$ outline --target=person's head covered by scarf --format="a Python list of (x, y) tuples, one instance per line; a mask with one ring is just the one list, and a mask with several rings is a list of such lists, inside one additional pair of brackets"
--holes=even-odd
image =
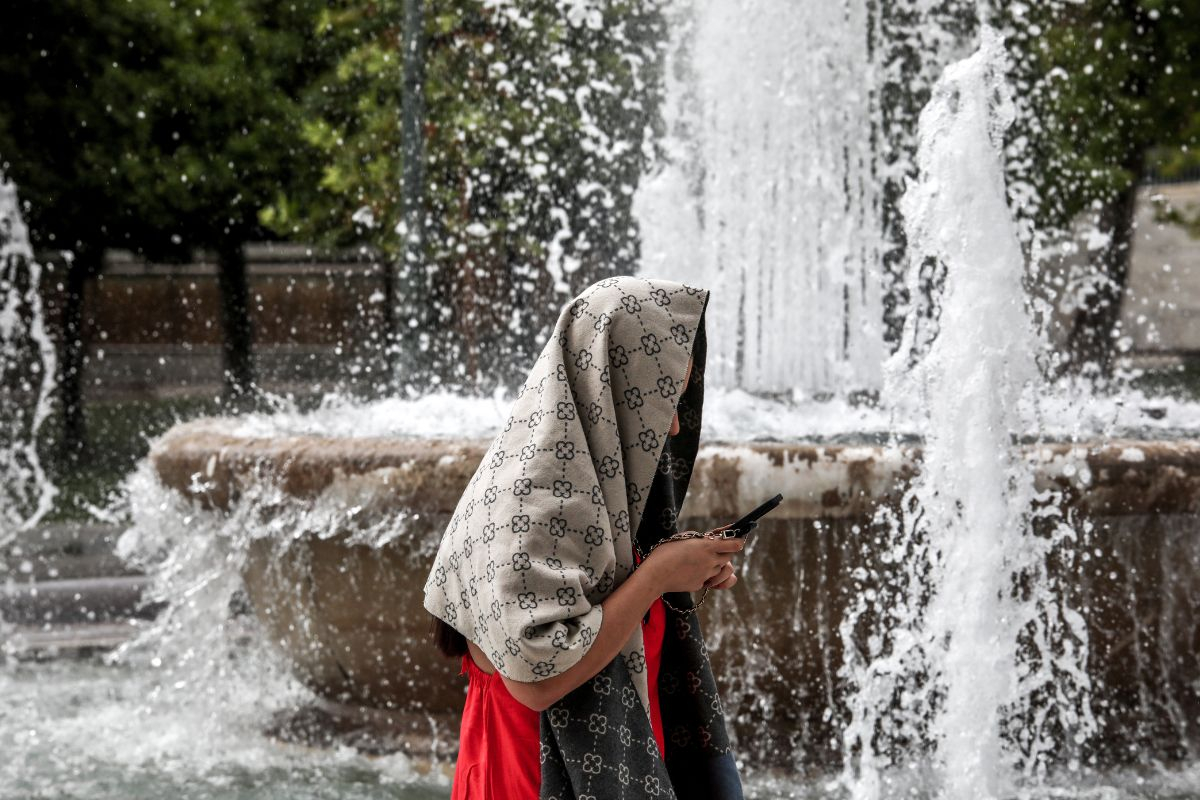
[[(698, 448), (704, 384), (706, 291), (670, 281), (615, 276), (593, 284), (565, 307), (551, 336), (518, 393), (505, 426), (492, 443), (468, 485), (447, 528), (425, 587), (425, 609), (481, 648), (499, 674), (513, 681), (536, 682), (567, 671), (585, 655), (601, 627), (601, 602), (635, 570), (635, 545), (643, 552), (674, 532)], [(660, 789), (663, 796), (730, 796), (692, 788), (700, 782), (737, 783), (720, 703), (695, 612), (669, 611), (659, 688), (667, 746), (665, 771), (651, 732), (644, 642), (638, 629), (607, 668), (542, 713), (542, 797), (613, 796), (632, 779)], [(678, 609), (692, 606), (690, 594), (663, 595)], [(607, 735), (596, 734), (595, 714), (605, 717)], [(595, 756), (583, 770), (581, 750)]]

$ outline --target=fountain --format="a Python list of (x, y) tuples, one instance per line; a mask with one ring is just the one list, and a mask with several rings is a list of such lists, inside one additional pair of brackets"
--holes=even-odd
[[(1084, 425), (1054, 407), (1037, 378), (1039, 343), (1025, 312), (1025, 258), (1008, 209), (998, 139), (1012, 114), (999, 35), (984, 29), (978, 52), (947, 69), (922, 117), (915, 183), (904, 200), (911, 296), (919, 295), (921, 268), (932, 259), (947, 276), (936, 298), (938, 332), (912, 313), (895, 356), (884, 362), (882, 222), (873, 143), (842, 147), (877, 114), (868, 78), (871, 51), (836, 47), (867, 22), (869, 6), (850, 2), (822, 25), (796, 21), (782, 4), (765, 3), (738, 25), (727, 3), (679, 14), (669, 62), (667, 162), (639, 190), (646, 270), (713, 286), (714, 391), (709, 406), (716, 431), (700, 457), (684, 520), (691, 527), (720, 524), (775, 490), (788, 499), (744, 557), (744, 586), (706, 606), (707, 625), (742, 751), (754, 765), (793, 768), (842, 764), (843, 784), (857, 797), (886, 795), (893, 766), (917, 757), (930, 766), (928, 784), (947, 796), (996, 795), (1061, 766), (1113, 754), (1151, 728), (1165, 751), (1194, 747), (1195, 672), (1178, 659), (1196, 650), (1192, 632), (1180, 616), (1197, 603), (1197, 548), (1178, 532), (1200, 504), (1200, 444)], [(419, 581), (450, 511), (504, 415), (504, 401), (442, 397), (418, 409), (397, 400), (388, 408), (337, 405), (317, 414), (182, 424), (156, 444), (149, 460), (157, 480), (178, 494), (168, 501), (152, 491), (124, 543), (131, 559), (161, 544), (142, 514), (162, 525), (164, 504), (201, 527), (242, 576), (259, 621), (328, 714), (392, 732), (406, 748), (431, 750), (451, 729), (461, 690), (454, 668), (424, 646)], [(874, 410), (828, 401), (867, 427), (833, 439), (819, 424), (791, 428), (782, 441), (754, 441), (760, 421), (736, 415), (747, 391), (791, 395), (792, 405), (763, 403), (757, 413), (787, 414), (838, 386), (883, 392), (888, 405)], [(1149, 630), (1142, 616), (1113, 615), (1109, 592), (1119, 583), (1135, 606), (1169, 604), (1171, 621)], [(731, 72), (694, 53), (720, 52), (764, 80), (740, 93)], [(1116, 558), (1134, 534), (1154, 569), (1134, 573)], [(1121, 699), (1148, 692), (1169, 698), (1169, 710)], [(837, 90), (837, 110), (804, 107)], [(1128, 653), (1138, 639), (1136, 668), (1116, 655)], [(813, 46), (790, 46), (803, 33)]]
[[(933, 336), (918, 328), (919, 316), (909, 316), (901, 345), (886, 365), (886, 395), (895, 406), (915, 409), (925, 447), (920, 471), (895, 509), (882, 509), (879, 517), (890, 526), (882, 546), (895, 552), (894, 569), (864, 583), (844, 627), (852, 720), (845, 730), (846, 750), (859, 758), (846, 764), (855, 797), (880, 797), (880, 729), (897, 728), (935, 747), (937, 781), (946, 797), (1001, 796), (1001, 767), (1006, 759), (1025, 765), (1053, 756), (1056, 742), (1037, 741), (1044, 732), (1014, 742), (1001, 737), (1005, 715), (1026, 712), (1073, 721), (1054, 733), (1083, 741), (1094, 732), (1087, 675), (1089, 634), (1068, 598), (1045, 592), (1048, 554), (1077, 538), (1055, 503), (1035, 504), (1035, 473), (1012, 436), (1036, 429), (1037, 420), (1024, 413), (1044, 389), (1033, 357), (1039, 352), (1022, 287), (1025, 261), (1005, 197), (1001, 137), (1013, 118), (1013, 103), (1005, 78), (1009, 68), (999, 34), (984, 27), (978, 52), (946, 69), (920, 119), (919, 178), (901, 204), (910, 246), (910, 295), (920, 293), (921, 265), (936, 261), (946, 277), (935, 297), (939, 330)], [(1033, 694), (1042, 687), (1042, 669), (1058, 691), (1052, 703)], [(1059, 527), (1046, 539), (1033, 529), (1034, 512), (1039, 510), (1043, 529), (1052, 517)], [(868, 621), (867, 585), (887, 601)], [(1026, 626), (1042, 627), (1041, 636), (1030, 640)], [(889, 740), (886, 751), (910, 749)], [(1077, 629), (1060, 621), (1080, 620)], [(1029, 592), (1013, 584), (1028, 581)], [(855, 640), (870, 640), (861, 650)]]
[(20, 212), (16, 187), (0, 173), (0, 546), (4, 545), (11, 536), (36, 524), (50, 509), (56, 490), (44, 471), (37, 449), (37, 435), (48, 415), (55, 378), (55, 349), (45, 329), (40, 289), (42, 268), (33, 258), (27, 231)]
[[(877, 3), (807, 3), (803, 19), (784, 1), (721, 2), (669, 5), (665, 160), (637, 189), (644, 270), (712, 288), (705, 439), (681, 524), (695, 529), (723, 524), (778, 490), (787, 498), (743, 554), (740, 585), (709, 600), (701, 613), (737, 745), (763, 797), (805, 791), (832, 777), (831, 795), (993, 797), (1060, 782), (1069, 787), (1126, 764), (1194, 759), (1200, 698), (1195, 612), (1200, 611), (1200, 441), (1178, 437), (1176, 413), (1143, 418), (1137, 401), (1079, 402), (1051, 394), (1038, 378), (1034, 360), (1042, 344), (1025, 316), (1025, 261), (1007, 204), (997, 140), (1009, 115), (1001, 40), (984, 28), (975, 49), (942, 29), (929, 2), (901, 3), (930, 58), (913, 75), (896, 66)], [(485, 398), (432, 394), (362, 405), (334, 398), (317, 410), (184, 423), (160, 439), (127, 485), (130, 526), (119, 543), (123, 558), (156, 578), (147, 600), (168, 605), (147, 635), (112, 654), (117, 663), (145, 657), (181, 695), (198, 684), (244, 728), (274, 710), (268, 730), (288, 742), (328, 742), (338, 730), (361, 748), (437, 759), (451, 756), (463, 678), (426, 643), (420, 588), (441, 531), (493, 434), (505, 421), (507, 395)], [(916, 161), (883, 120), (884, 84), (933, 76), (947, 67), (923, 115)], [(895, 265), (904, 262), (911, 297), (930, 262), (946, 275), (932, 301), (938, 330), (914, 310), (890, 359), (886, 320)], [(917, 171), (902, 207), (908, 248), (900, 262), (885, 189)], [(215, 654), (220, 690), (200, 680), (202, 652)], [(269, 687), (257, 696), (228, 686), (257, 680)], [(255, 659), (230, 656), (233, 642), (249, 642)]]
[[(715, 3), (702, 12), (690, 5), (678, 11), (670, 43), (663, 165), (640, 184), (635, 207), (642, 227), (643, 272), (707, 287), (713, 294), (707, 317), (714, 332), (710, 372), (715, 383), (760, 392), (828, 393), (835, 386), (877, 390), (884, 351), (880, 265), (884, 250), (881, 187), (874, 174), (880, 165), (871, 131), (877, 109), (870, 74), (873, 62), (868, 36), (846, 37), (846, 31), (865, 30), (871, 17), (870, 3), (811, 4), (801, 16), (787, 2)], [(796, 341), (824, 357), (815, 358), (793, 346)]]

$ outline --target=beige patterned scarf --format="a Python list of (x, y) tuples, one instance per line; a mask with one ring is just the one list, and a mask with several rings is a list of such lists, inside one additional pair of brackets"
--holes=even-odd
[[(635, 569), (632, 542), (675, 410), (708, 292), (670, 282), (620, 276), (598, 282), (569, 304), (519, 392), (503, 431), (495, 438), (462, 497), (442, 541), (425, 590), (425, 607), (482, 648), (499, 672), (512, 680), (531, 682), (563, 672), (580, 660), (601, 627), (601, 601)], [(639, 629), (621, 651), (627, 662), (644, 663), (645, 649)], [(634, 671), (636, 687), (646, 709), (649, 703), (645, 671)]]
[[(634, 536), (644, 549), (673, 531), (698, 446), (704, 362), (702, 320), (709, 292), (669, 281), (616, 276), (591, 285), (564, 309), (551, 337), (520, 390), (503, 431), (495, 438), (462, 496), (445, 533), (425, 587), (425, 608), (483, 649), (499, 673), (512, 680), (533, 682), (564, 672), (581, 659), (601, 629), (602, 602), (634, 570)], [(605, 670), (542, 714), (542, 797), (673, 796), (740, 797), (740, 792), (680, 789), (705, 774), (704, 762), (728, 787), (737, 785), (722, 712), (696, 615), (671, 612), (659, 688), (668, 741), (665, 770), (651, 732), (645, 650), (640, 626)], [(678, 404), (682, 431), (668, 443), (668, 432)], [(684, 376), (694, 354), (693, 376), (681, 398)], [(690, 605), (689, 595), (671, 596), (676, 605)]]

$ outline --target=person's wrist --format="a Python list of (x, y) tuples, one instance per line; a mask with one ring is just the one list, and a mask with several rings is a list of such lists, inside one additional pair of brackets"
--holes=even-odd
[(650, 595), (651, 602), (663, 593), (663, 580), (661, 559), (655, 559), (652, 552), (640, 563), (635, 571), (635, 576), (640, 574), (646, 590)]

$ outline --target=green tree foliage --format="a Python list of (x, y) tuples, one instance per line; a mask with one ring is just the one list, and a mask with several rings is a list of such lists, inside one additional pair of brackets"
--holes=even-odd
[[(1199, 0), (1088, 0), (1084, 2), (1031, 4), (1027, 20), (1013, 35), (1025, 68), (1031, 75), (1029, 101), (1036, 125), (1029, 152), (1038, 168), (1038, 212), (1041, 223), (1064, 227), (1097, 203), (1114, 203), (1154, 165), (1169, 173), (1195, 163), (1200, 133), (1200, 8)], [(1146, 160), (1153, 148), (1157, 165)]]
[(1038, 229), (1052, 233), (1085, 218), (1107, 242), (1096, 251), (1091, 276), (1076, 276), (1074, 295), (1066, 301), (1074, 308), (1064, 367), (1104, 375), (1112, 370), (1119, 311), (1127, 276), (1136, 189), (1151, 169), (1166, 177), (1196, 166), (1200, 132), (1200, 0), (1049, 0), (1049, 2), (1005, 4), (1026, 110), (1014, 140), (1018, 193)]
[(261, 231), (257, 213), (289, 181), (315, 181), (316, 160), (300, 132), (298, 89), (320, 65), (311, 37), (317, 4), (312, 0), (125, 0), (116, 4), (94, 0), (17, 0), (7, 6), (0, 21), (0, 159), (6, 172), (17, 182), (28, 205), (30, 227), (37, 247), (70, 250), (74, 255), (64, 280), (64, 334), (61, 389), (67, 443), (74, 449), (84, 438), (80, 384), (84, 354), (83, 297), (87, 279), (101, 270), (104, 248), (125, 247), (157, 258), (184, 257), (193, 246), (213, 249), (220, 255), (227, 370), (231, 386), (244, 390), (250, 383), (248, 303), (241, 243)]
[[(435, 0), (424, 4), (425, 36), (425, 249), (429, 312), (418, 334), (420, 347), (433, 351), (434, 381), (479, 389), (517, 379), (542, 343), (563, 299), (599, 276), (633, 270), (639, 253), (631, 206), (636, 181), (652, 159), (660, 69), (661, 14), (652, 0), (612, 2), (480, 2), (476, 0)], [(395, 226), (401, 218), (400, 114), (403, 56), (400, 46), (401, 0), (363, 0), (334, 4), (320, 16), (318, 30), (338, 60), (307, 92), (306, 140), (323, 152), (324, 171), (316, 189), (282, 193), (263, 219), (281, 233), (336, 242), (367, 241), (396, 263), (403, 241)], [(400, 335), (409, 328), (409, 319), (399, 319)]]
[(927, 293), (920, 297), (910, 297), (904, 276), (907, 259), (907, 245), (899, 202), (915, 174), (916, 135), (919, 116), (944, 65), (955, 58), (954, 53), (976, 38), (978, 12), (975, 0), (889, 0), (878, 5), (874, 24), (867, 30), (872, 59), (882, 66), (876, 77), (878, 125), (870, 134), (882, 167), (880, 171), (882, 236), (888, 245), (882, 256), (884, 338), (893, 345), (898, 344), (907, 314), (914, 309), (925, 316), (930, 312), (939, 280), (934, 274), (922, 281)]

